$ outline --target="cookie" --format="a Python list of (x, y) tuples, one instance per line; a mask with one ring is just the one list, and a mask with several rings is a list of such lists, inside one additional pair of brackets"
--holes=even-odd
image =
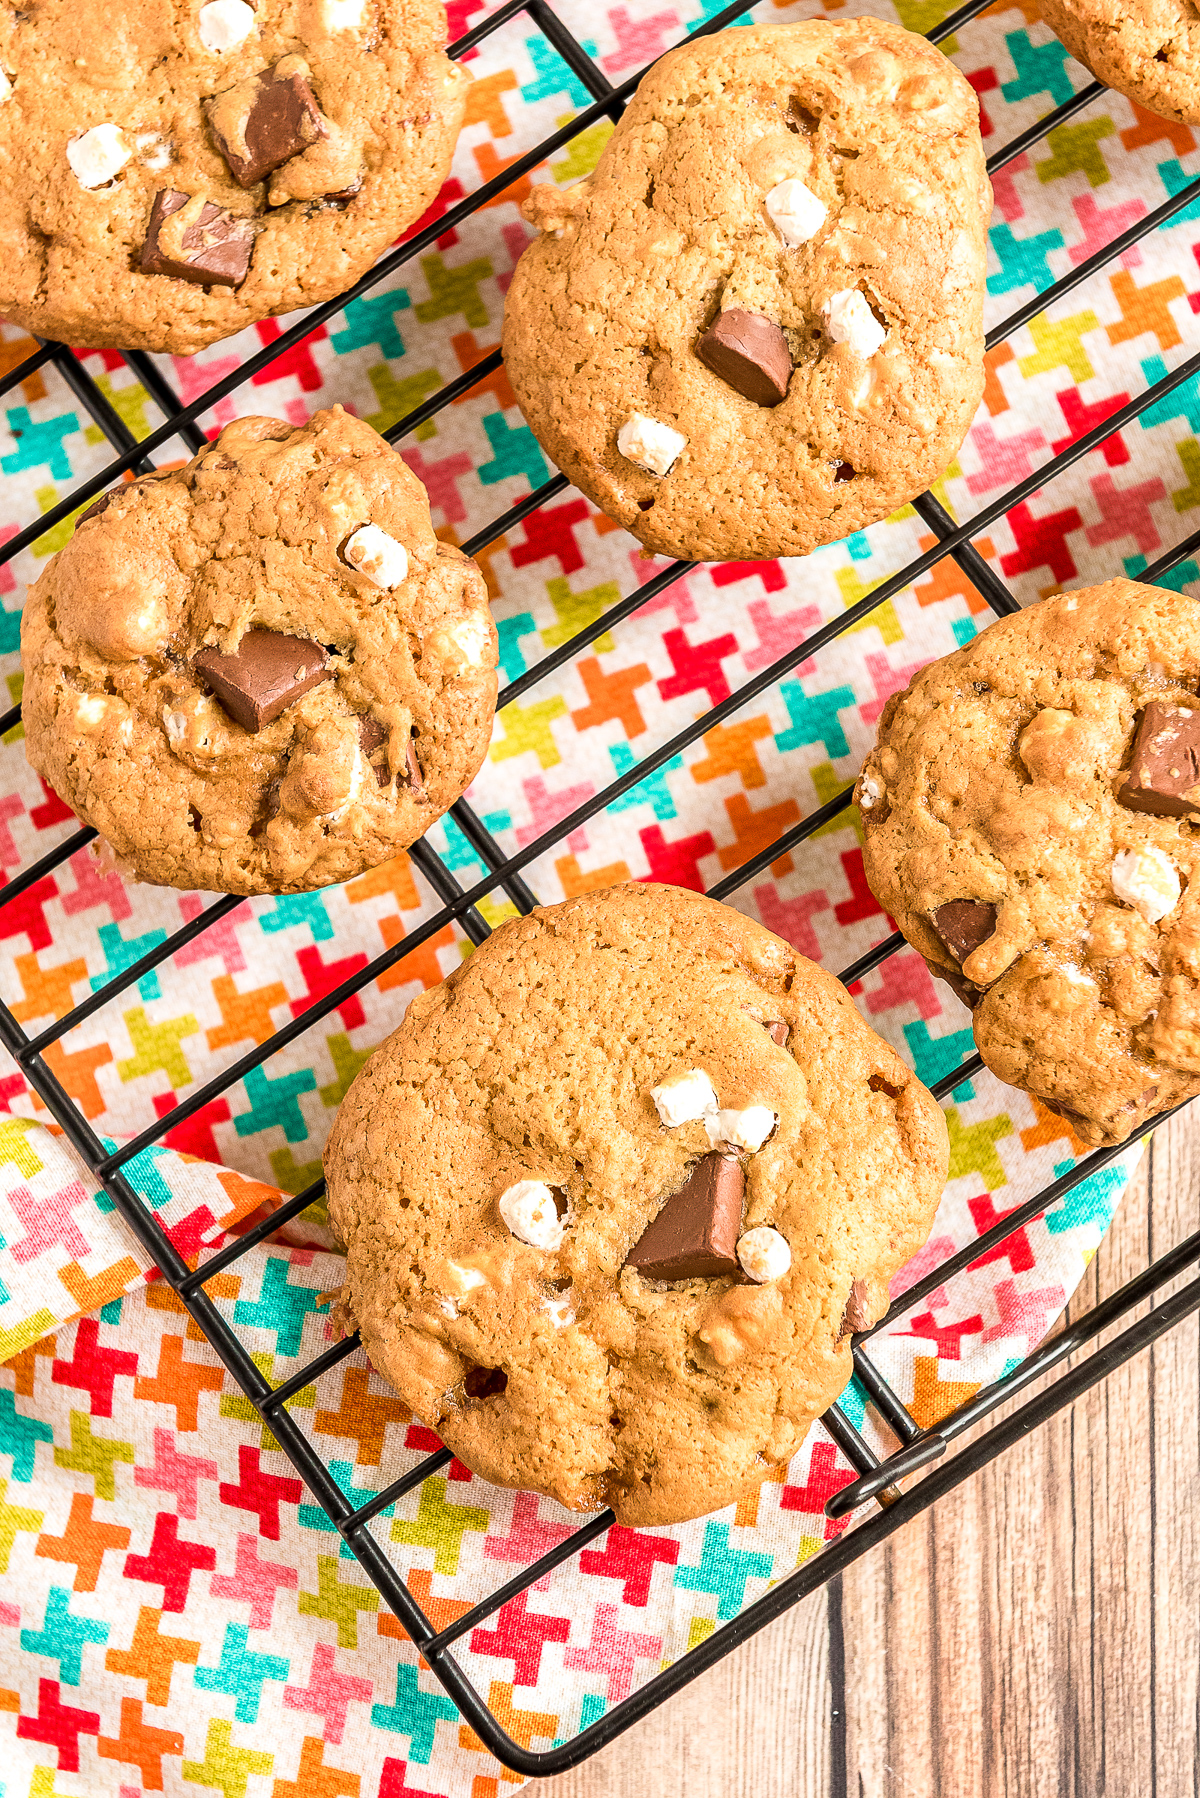
[(396, 452), (370, 428), (336, 406), (299, 428), (268, 418), (237, 419), (185, 467), (122, 484), (81, 513), (72, 537), (30, 590), (22, 622), (24, 744), (30, 761), (81, 819), (96, 829), (136, 878), (157, 884), (246, 894), (297, 891), (340, 882), (390, 858), (421, 835), (463, 792), (487, 753), (496, 692), (496, 642), (483, 577), (473, 561), (435, 538), (425, 491)]
[(37, 0), (25, 10), (0, 11), (0, 313), (32, 333), (76, 344), (190, 353), (261, 319), (331, 299), (351, 286), (432, 201), (446, 176), (465, 105), (469, 76), (444, 56), (445, 20), (440, 0), (317, 0), (127, 0), (115, 7), (96, 0)]
[(973, 1009), (974, 1040), (989, 1069), (1066, 1117), (1084, 1142), (1118, 1144), (1147, 1118), (1200, 1093), (1200, 602), (1181, 593), (1115, 580), (1090, 590), (1056, 595), (989, 626), (969, 644), (925, 668), (886, 706), (855, 792), (865, 831), (865, 866), (870, 887), (914, 947)]
[(887, 516), (940, 475), (959, 448), (982, 394), (985, 228), (991, 207), (973, 89), (926, 40), (884, 21), (863, 19), (737, 28), (686, 43), (663, 57), (644, 79), (589, 178), (568, 189), (535, 186), (523, 209), (542, 234), (521, 255), (507, 298), (503, 332), (505, 368), (526, 418), (548, 453), (575, 485), (654, 553), (703, 560), (800, 556)]
[(947, 1132), (939, 1109), (909, 1068), (865, 1025), (839, 983), (756, 923), (713, 901), (673, 887), (634, 883), (599, 891), (503, 924), (448, 980), (414, 1000), (399, 1030), (373, 1054), (346, 1096), (324, 1154), (331, 1217), (349, 1252), (340, 1310), (409, 1405), (474, 1470), (499, 1485), (537, 1490), (578, 1511), (611, 1505), (624, 1524), (670, 1523), (724, 1506), (786, 1463), (851, 1374), (849, 1333), (883, 1314), (892, 1275), (926, 1239), (947, 1169)]
[(1190, 124), (1200, 123), (1200, 22), (1193, 7), (1184, 0), (1122, 0), (1118, 7), (1109, 0), (1039, 0), (1042, 18), (1071, 53), (1102, 82), (1155, 114)]

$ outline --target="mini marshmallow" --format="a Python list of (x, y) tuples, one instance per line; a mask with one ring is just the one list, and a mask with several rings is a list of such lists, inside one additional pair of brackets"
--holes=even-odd
[(480, 613), (474, 613), (455, 624), (448, 633), (461, 653), (464, 666), (472, 667), (481, 665), (489, 638), (488, 623)]
[(565, 1328), (574, 1323), (576, 1314), (572, 1306), (570, 1292), (552, 1298), (548, 1297), (543, 1299), (543, 1307), (550, 1316), (555, 1329)]
[(367, 524), (357, 528), (349, 537), (343, 551), (345, 562), (382, 590), (390, 590), (403, 583), (408, 571), (408, 557), (405, 548), (395, 539), (374, 524)]
[(170, 746), (174, 749), (179, 747), (183, 743), (187, 733), (188, 720), (184, 713), (164, 708), (163, 717), (163, 722)]
[(364, 8), (362, 0), (324, 0), (322, 11), (322, 22), (326, 31), (356, 29), (362, 22)]
[(757, 1283), (767, 1283), (781, 1278), (790, 1270), (792, 1255), (788, 1241), (780, 1232), (770, 1226), (759, 1226), (743, 1234), (738, 1241), (736, 1251), (740, 1265), (749, 1279)]
[(442, 1271), (447, 1281), (454, 1289), (457, 1297), (461, 1298), (483, 1285), (487, 1284), (486, 1276), (479, 1269), (463, 1266), (451, 1260), (447, 1260)]
[(144, 167), (154, 172), (164, 170), (171, 161), (172, 145), (154, 130), (136, 133), (134, 141), (139, 160)]
[(744, 1109), (720, 1109), (704, 1119), (712, 1145), (724, 1144), (754, 1152), (761, 1148), (775, 1127), (776, 1115), (767, 1106), (753, 1105)]
[(559, 1218), (553, 1192), (543, 1181), (521, 1180), (510, 1187), (499, 1197), (498, 1206), (501, 1217), (513, 1235), (535, 1248), (546, 1251), (556, 1251), (561, 1245), (565, 1223)]
[(11, 97), (12, 89), (12, 83), (6, 72), (0, 68), (0, 104), (6, 101)]
[(716, 1092), (708, 1075), (699, 1069), (691, 1069), (684, 1074), (651, 1089), (651, 1096), (663, 1125), (672, 1130), (689, 1121), (708, 1118), (717, 1114), (718, 1104)]
[(1171, 912), (1180, 898), (1181, 884), (1175, 866), (1162, 851), (1150, 844), (1141, 848), (1122, 851), (1113, 859), (1110, 882), (1117, 898), (1138, 911), (1148, 923), (1155, 923)]
[(834, 293), (823, 309), (830, 338), (835, 343), (846, 343), (854, 355), (865, 361), (874, 355), (882, 345), (887, 335), (886, 329), (879, 323), (862, 293), (856, 290), (848, 289)]
[(870, 811), (883, 796), (884, 788), (870, 776), (865, 776), (862, 782), (859, 795), (859, 805), (860, 811)]
[(216, 53), (224, 53), (241, 44), (255, 28), (255, 14), (253, 8), (241, 0), (209, 0), (200, 9), (197, 18), (198, 35), (205, 48)]
[(793, 247), (811, 240), (826, 222), (828, 210), (824, 203), (798, 178), (791, 177), (779, 182), (766, 194), (764, 203), (767, 213), (786, 246)]
[(103, 723), (109, 709), (109, 702), (103, 695), (85, 694), (80, 696), (76, 704), (76, 721), (83, 729), (90, 729)]
[(621, 455), (655, 475), (665, 476), (687, 443), (689, 438), (671, 427), (640, 413), (634, 413), (620, 428), (617, 435), (617, 447)]
[(69, 164), (78, 181), (86, 189), (96, 189), (111, 181), (134, 153), (120, 126), (107, 122), (89, 129), (68, 143), (66, 153)]

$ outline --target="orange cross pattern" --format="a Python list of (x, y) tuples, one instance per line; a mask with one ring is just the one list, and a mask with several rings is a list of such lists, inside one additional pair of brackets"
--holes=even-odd
[(198, 1429), (199, 1394), (203, 1391), (220, 1391), (225, 1381), (220, 1366), (184, 1360), (184, 1338), (171, 1334), (165, 1334), (161, 1337), (158, 1367), (153, 1377), (137, 1376), (134, 1383), (134, 1399), (150, 1400), (174, 1406), (176, 1415), (176, 1429), (181, 1432), (192, 1432)]
[[(459, 404), (486, 394), (492, 394), (503, 410), (515, 406), (517, 402), (503, 364), (452, 403)], [(479, 345), (472, 331), (468, 330), (452, 337), (451, 344), (463, 373), (472, 368), (499, 347), (498, 343)]]
[(119, 1296), (136, 1280), (141, 1279), (141, 1270), (131, 1256), (127, 1256), (93, 1276), (86, 1275), (78, 1264), (73, 1262), (58, 1270), (58, 1277), (80, 1313), (87, 1313)]
[[(441, 1631), (471, 1609), (471, 1603), (432, 1594), (432, 1571), (424, 1568), (413, 1569), (406, 1579), (408, 1589), (437, 1631)], [(405, 1641), (411, 1640), (408, 1633), (393, 1612), (382, 1608), (377, 1615), (377, 1631), (379, 1635)], [(428, 1667), (424, 1657), (420, 1657), (421, 1668)]]
[(486, 122), (492, 137), (511, 136), (512, 127), (503, 104), (502, 95), (517, 88), (518, 84), (513, 70), (507, 69), (474, 81), (468, 91), (463, 128), (475, 123)]
[(651, 670), (645, 663), (606, 674), (597, 658), (591, 658), (579, 664), (577, 670), (592, 703), (572, 713), (572, 719), (579, 732), (618, 718), (630, 739), (644, 733), (646, 726), (640, 708), (634, 696), (635, 690), (652, 680)]
[[(453, 944), (454, 934), (451, 925), (446, 925), (412, 952), (379, 976), (376, 983), (381, 992), (419, 980), (426, 989), (439, 983), (444, 976), (437, 958), (437, 949)], [(390, 948), (405, 936), (404, 927), (399, 917), (394, 914), (379, 920), (379, 926), (385, 945)]]
[[(189, 1340), (203, 1342), (207, 1340), (188, 1312), (183, 1302), (164, 1280), (157, 1279), (147, 1282), (145, 1290), (145, 1302), (152, 1309), (174, 1311), (187, 1319), (186, 1335)], [(205, 1291), (212, 1297), (226, 1299), (236, 1298), (240, 1292), (241, 1277), (235, 1274), (222, 1272), (205, 1282)]]
[(356, 1773), (330, 1766), (324, 1760), (324, 1743), (319, 1737), (305, 1736), (296, 1780), (275, 1779), (271, 1798), (356, 1798), (360, 1790), (360, 1776)]
[(26, 1022), (48, 1016), (58, 1019), (71, 1010), (74, 1003), (71, 992), (71, 985), (87, 977), (87, 963), (81, 959), (44, 969), (39, 967), (36, 953), (16, 956), (13, 965), (20, 979), (25, 997), (11, 1006), (13, 1017)]
[(319, 1433), (353, 1438), (357, 1445), (356, 1464), (361, 1465), (378, 1465), (381, 1459), (387, 1424), (411, 1422), (411, 1411), (397, 1398), (370, 1392), (368, 1370), (361, 1367), (347, 1367), (337, 1411), (317, 1410), (313, 1427)]
[(239, 1044), (249, 1039), (258, 1045), (266, 1042), (275, 1028), (270, 1015), (272, 1009), (288, 1003), (289, 996), (286, 988), (280, 981), (246, 992), (239, 992), (232, 978), (226, 974), (212, 979), (212, 990), (221, 1010), (222, 1024), (205, 1031), (209, 1049)]
[[(518, 160), (519, 154), (503, 159), (498, 157), (491, 142), (474, 147), (473, 154), (480, 172), (482, 183), (486, 184)], [(481, 210), (510, 202), (519, 206), (528, 196), (532, 185), (530, 174), (526, 173), (485, 203)]]
[(99, 1044), (72, 1052), (67, 1052), (59, 1042), (47, 1046), (44, 1055), (45, 1062), (65, 1089), (80, 1106), (86, 1118), (91, 1119), (101, 1114), (107, 1105), (96, 1080), (97, 1069), (113, 1061), (113, 1050), (106, 1044)]
[(1185, 284), (1177, 274), (1142, 288), (1137, 287), (1129, 271), (1121, 270), (1109, 277), (1112, 291), (1121, 307), (1122, 319), (1118, 324), (1105, 327), (1110, 343), (1117, 344), (1134, 339), (1145, 333), (1153, 333), (1164, 351), (1182, 342), (1181, 332), (1168, 308), (1168, 301), (1186, 294)]
[(1026, 1151), (1065, 1140), (1069, 1141), (1077, 1158), (1090, 1152), (1091, 1146), (1084, 1143), (1074, 1132), (1067, 1120), (1052, 1112), (1038, 1098), (1032, 1098), (1037, 1122), (1020, 1131), (1020, 1139)]
[(971, 1398), (980, 1390), (981, 1382), (958, 1382), (941, 1380), (938, 1373), (938, 1357), (934, 1356), (917, 1356), (915, 1363), (914, 1396), (908, 1408), (920, 1428), (932, 1428), (952, 1411)]
[(368, 873), (348, 884), (344, 892), (352, 905), (386, 893), (392, 893), (401, 911), (416, 909), (420, 902), (407, 855), (402, 853), (372, 869)]
[[(506, 1732), (521, 1746), (527, 1749), (531, 1747), (534, 1736), (554, 1738), (558, 1727), (557, 1714), (521, 1710), (515, 1706), (512, 1684), (494, 1680), (489, 1687), (488, 1707)], [(484, 1745), (474, 1731), (464, 1724), (460, 1726), (459, 1737), (460, 1746), (475, 1751), (483, 1751)]]
[(1121, 142), (1127, 150), (1148, 146), (1165, 140), (1170, 142), (1177, 155), (1184, 156), (1196, 147), (1195, 135), (1188, 126), (1154, 115), (1134, 101), (1130, 100), (1137, 122), (1120, 133)]
[(1008, 342), (1004, 341), (993, 348), (984, 357), (985, 378), (984, 397), (990, 415), (994, 416), (1008, 409), (1010, 404), (1005, 393), (997, 372), (1001, 366), (1015, 360), (1015, 353)]
[[(729, 870), (740, 866), (769, 845), (790, 825), (800, 820), (799, 806), (791, 798), (758, 811), (752, 809), (744, 794), (739, 793), (724, 800), (735, 835), (734, 843), (719, 848), (718, 854), (722, 867)], [(772, 863), (772, 872), (781, 875), (790, 871), (793, 864), (790, 854), (785, 854)]]
[(694, 781), (703, 783), (737, 771), (745, 788), (762, 786), (767, 782), (755, 746), (757, 741), (773, 735), (771, 723), (764, 714), (731, 726), (717, 725), (703, 736), (708, 756), (692, 765), (691, 771)]
[(145, 1790), (160, 1792), (163, 1788), (162, 1761), (164, 1756), (183, 1755), (184, 1736), (176, 1730), (156, 1728), (142, 1720), (142, 1700), (124, 1696), (121, 1701), (120, 1735), (116, 1738), (100, 1736), (97, 1743), (97, 1755), (122, 1763), (135, 1765), (141, 1773), (141, 1784)]
[(10, 1359), (5, 1365), (15, 1375), (15, 1393), (20, 1396), (33, 1396), (35, 1391), (36, 1359), (40, 1356), (54, 1360), (57, 1356), (57, 1337), (52, 1335), (33, 1342)]
[[(35, 352), (38, 346), (33, 338), (24, 336), (0, 342), (0, 379), (7, 377), (17, 366)], [(30, 403), (45, 398), (47, 391), (40, 371), (36, 371), (22, 382), (23, 396)]]
[(132, 1533), (128, 1528), (95, 1519), (92, 1514), (94, 1499), (92, 1495), (76, 1492), (72, 1497), (69, 1516), (62, 1535), (55, 1537), (45, 1533), (39, 1536), (35, 1549), (36, 1555), (63, 1563), (74, 1564), (76, 1568), (73, 1584), (74, 1591), (95, 1591), (105, 1551), (128, 1548)]
[[(988, 610), (988, 603), (966, 576), (952, 556), (945, 556), (930, 570), (925, 578), (913, 587), (915, 595), (922, 606), (937, 603), (946, 598), (960, 595), (966, 599), (972, 613)], [(990, 560), (995, 556), (994, 547), (990, 539), (980, 539), (975, 546), (981, 555)], [(919, 547), (923, 551), (931, 547), (937, 539), (931, 534), (925, 534), (919, 540)]]
[(159, 1706), (168, 1703), (174, 1663), (195, 1664), (199, 1658), (201, 1643), (160, 1633), (161, 1610), (144, 1605), (140, 1608), (132, 1642), (128, 1649), (108, 1649), (104, 1663), (108, 1670), (145, 1680), (147, 1685), (146, 1701)]
[(631, 878), (627, 863), (619, 862), (586, 872), (581, 868), (577, 858), (573, 853), (556, 860), (555, 867), (565, 897), (570, 898), (607, 886), (626, 882)]

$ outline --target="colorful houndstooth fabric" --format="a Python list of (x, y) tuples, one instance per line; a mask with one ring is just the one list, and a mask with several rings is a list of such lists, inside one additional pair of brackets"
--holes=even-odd
[[(221, 1791), (226, 1798), (496, 1797), (507, 1776), (468, 1736), (281, 1455), (160, 1282), (100, 1300), (92, 1279), (134, 1251), (80, 1169), (45, 1183), (10, 1156), (0, 1169), (0, 1326), (23, 1351), (0, 1373), (0, 1677), (7, 1797)], [(501, 714), (471, 802), (507, 852), (530, 845), (913, 558), (930, 537), (912, 510), (802, 561), (698, 568), (539, 681), (536, 666), (656, 571), (626, 536), (568, 490), (483, 551), (509, 683), (531, 676)], [(947, 560), (535, 858), (524, 874), (541, 902), (626, 877), (711, 887), (850, 783), (886, 698), (924, 661), (970, 639), (991, 614)], [(834, 1531), (821, 1506), (851, 1472), (819, 1430), (779, 1483), (725, 1514), (671, 1531), (613, 1532), (461, 1642), (462, 1664), (516, 1739), (537, 1748), (568, 1737), (725, 1621)], [(98, 1133), (134, 1135), (434, 914), (438, 901), (404, 856), (340, 890), (244, 904), (47, 1051), (47, 1063)], [(1194, 204), (989, 353), (985, 404), (937, 495), (964, 521), (1178, 364), (1196, 337), (1200, 204)], [(206, 430), (255, 409), (298, 420), (336, 400), (385, 429), (496, 345), (506, 283), (529, 232), (516, 211), (525, 179), (201, 417)], [(1143, 568), (1194, 527), (1200, 500), (1200, 393), (1194, 378), (983, 532), (977, 545), (1021, 598)], [(994, 325), (1174, 195), (1197, 171), (1195, 135), (1106, 95), (997, 174), (988, 324)], [(1117, 1163), (890, 1323), (872, 1351), (920, 1421), (931, 1422), (1024, 1356), (1061, 1309), (1108, 1222), (1128, 1171)], [(166, 1136), (173, 1147), (295, 1193), (315, 1178), (331, 1118), (356, 1070), (412, 999), (470, 950), (449, 926)], [(43, 1029), (198, 913), (201, 898), (122, 884), (83, 851), (0, 910), (0, 993), (31, 1034)], [(544, 1500), (497, 1492), (451, 1467), (372, 1526), (439, 1627), (562, 1537), (570, 1521)], [(1069, 1165), (1078, 1150), (1060, 1121), (985, 1075), (950, 1094), (951, 1178), (930, 1245), (903, 1279), (909, 1284)], [(551, 473), (498, 370), (398, 445), (429, 490), (440, 534), (461, 544)], [(864, 882), (856, 815), (848, 809), (730, 898), (835, 972), (889, 932)], [(444, 211), (581, 109), (586, 91), (522, 14), (484, 43)], [(943, 45), (979, 91), (990, 153), (1086, 82), (1026, 6), (997, 6)], [(9, 399), (0, 444), (6, 538), (112, 456), (56, 372), (46, 368)], [(262, 1246), (217, 1278), (215, 1295), (270, 1377), (281, 1379), (327, 1342), (317, 1296), (339, 1278), (324, 1249)], [(354, 1503), (433, 1445), (356, 1355), (291, 1405)], [(855, 997), (928, 1081), (952, 1072), (971, 1047), (968, 1016), (907, 949), (864, 978)], [(555, 8), (617, 83), (704, 17), (695, 0), (637, 0), (607, 9), (558, 0)], [(18, 728), (0, 750), (0, 863), (9, 879), (70, 830), (70, 818), (25, 766)], [(59, 524), (0, 573), (0, 651), (15, 700), (20, 594), (70, 529)], [(188, 1199), (174, 1156), (145, 1164), (173, 1195), (183, 1236), (203, 1205), (218, 1225), (263, 1197), (216, 1174)], [(158, 359), (186, 401), (280, 334), (273, 320), (192, 360)], [(147, 393), (115, 352), (83, 360), (136, 435), (160, 422)], [(610, 128), (599, 122), (555, 152), (536, 177), (570, 183), (592, 167)], [(29, 1152), (38, 1106), (12, 1062), (0, 1069), (12, 1150)], [(465, 886), (485, 871), (454, 823), (443, 820), (429, 840)], [(929, 30), (945, 10), (938, 0), (853, 5)], [(819, 16), (821, 4), (762, 5), (753, 18)], [(480, 21), (485, 5), (452, 0), (452, 35)], [(885, 1441), (853, 1386), (843, 1404), (871, 1438)], [(0, 365), (13, 368), (33, 346), (7, 330)], [(480, 908), (492, 924), (512, 909), (499, 889)], [(326, 1242), (316, 1215), (299, 1240)], [(1189, 559), (1169, 581), (1200, 580)]]

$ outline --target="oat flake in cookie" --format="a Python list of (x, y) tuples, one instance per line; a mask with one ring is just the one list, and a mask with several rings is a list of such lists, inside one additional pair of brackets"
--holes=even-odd
[(344, 1101), (324, 1154), (331, 1218), (349, 1250), (342, 1302), (375, 1366), (469, 1467), (496, 1483), (540, 1491), (579, 1511), (611, 1505), (624, 1524), (662, 1524), (721, 1508), (784, 1464), (851, 1374), (849, 1335), (884, 1313), (891, 1275), (925, 1242), (946, 1173), (947, 1129), (929, 1092), (862, 1020), (839, 983), (756, 923), (708, 899), (671, 887), (635, 883), (591, 894), (504, 924), (448, 979), (413, 1002), (402, 1025), (362, 1069)]
[(802, 555), (886, 516), (941, 474), (959, 448), (982, 393), (985, 227), (991, 207), (973, 89), (925, 39), (877, 19), (734, 28), (669, 51), (643, 80), (590, 177), (570, 189), (535, 186), (523, 210), (543, 234), (521, 256), (507, 297), (503, 337), (506, 370), (530, 426), (569, 479), (656, 554), (715, 560)]
[(0, 14), (0, 313), (31, 332), (73, 343), (190, 353), (263, 318), (330, 299), (354, 283), (433, 199), (447, 173), (470, 77), (444, 56), (445, 20), (440, 0), (167, 0), (25, 0)]
[(1200, 1093), (1200, 602), (1183, 594), (1116, 580), (1094, 589), (1054, 596), (993, 624), (965, 647), (927, 667), (883, 709), (878, 736), (855, 790), (865, 829), (865, 866), (871, 888), (912, 944), (973, 1009), (974, 1036), (983, 1059), (998, 1077), (1039, 1097), (1091, 1144), (1120, 1143), (1144, 1120)]
[(239, 893), (280, 893), (329, 885), (387, 860), (419, 836), (463, 792), (487, 753), (496, 691), (496, 641), (482, 575), (473, 561), (435, 538), (425, 491), (397, 454), (368, 426), (334, 407), (299, 429), (269, 418), (238, 419), (182, 469), (125, 483), (92, 504), (30, 592), (22, 621), (25, 742), (29, 761), (139, 878), (156, 884)]
[(1190, 0), (1079, 0), (1039, 0), (1043, 20), (1077, 60), (1112, 89), (1162, 117), (1191, 124), (1200, 123), (1200, 18)]

